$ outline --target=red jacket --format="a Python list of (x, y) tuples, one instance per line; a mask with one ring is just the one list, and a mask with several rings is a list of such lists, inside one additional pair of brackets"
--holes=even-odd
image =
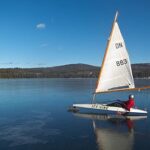
[(131, 97), (128, 101), (124, 102), (124, 105), (125, 109), (129, 110), (130, 112), (130, 108), (134, 107), (135, 103), (133, 98), (132, 100)]

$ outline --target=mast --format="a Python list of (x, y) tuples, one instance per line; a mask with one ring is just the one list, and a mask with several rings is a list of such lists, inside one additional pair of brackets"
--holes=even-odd
[(117, 21), (118, 15), (119, 14), (117, 10), (114, 20), (115, 23)]
[(93, 95), (92, 103), (93, 105), (93, 101), (94, 102), (96, 95), (95, 91)]
[[(110, 35), (108, 39), (106, 48), (104, 56), (101, 67), (100, 71), (97, 82), (96, 89), (97, 87), (99, 82), (103, 69), (106, 58), (109, 46), (112, 36), (113, 30), (114, 30), (115, 22), (117, 21), (118, 15), (118, 11), (117, 11), (112, 25), (112, 29), (110, 33)], [(96, 90), (95, 93), (96, 95)]]

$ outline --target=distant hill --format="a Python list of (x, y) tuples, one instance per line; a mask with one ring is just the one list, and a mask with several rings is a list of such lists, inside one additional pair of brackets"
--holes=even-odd
[[(59, 66), (43, 68), (16, 68), (0, 69), (0, 78), (93, 78), (98, 77), (100, 67), (84, 64), (69, 64), (67, 65)], [(144, 78), (150, 77), (150, 63), (146, 63), (144, 64), (133, 64), (132, 67), (134, 77), (142, 78), (146, 77)]]
[(149, 77), (150, 79), (150, 63), (145, 63), (141, 64), (132, 64), (133, 76), (137, 78), (139, 77), (140, 78), (145, 78), (143, 77), (148, 78)]

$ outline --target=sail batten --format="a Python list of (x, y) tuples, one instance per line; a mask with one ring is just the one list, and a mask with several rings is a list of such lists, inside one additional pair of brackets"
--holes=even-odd
[(116, 15), (113, 24), (111, 34), (110, 32), (110, 37), (107, 45), (101, 69), (97, 83), (97, 87), (96, 88), (95, 93), (99, 93), (105, 91), (111, 91), (108, 89), (112, 89), (118, 87), (119, 91), (122, 87), (127, 86), (128, 86), (129, 89), (135, 88), (130, 62), (129, 57), (124, 40), (120, 30), (119, 26), (117, 22), (117, 13)]

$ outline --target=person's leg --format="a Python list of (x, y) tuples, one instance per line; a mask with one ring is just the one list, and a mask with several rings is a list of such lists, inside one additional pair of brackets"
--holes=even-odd
[(108, 106), (121, 107), (122, 107), (121, 103), (117, 102), (113, 102), (115, 103), (107, 104), (107, 106)]

